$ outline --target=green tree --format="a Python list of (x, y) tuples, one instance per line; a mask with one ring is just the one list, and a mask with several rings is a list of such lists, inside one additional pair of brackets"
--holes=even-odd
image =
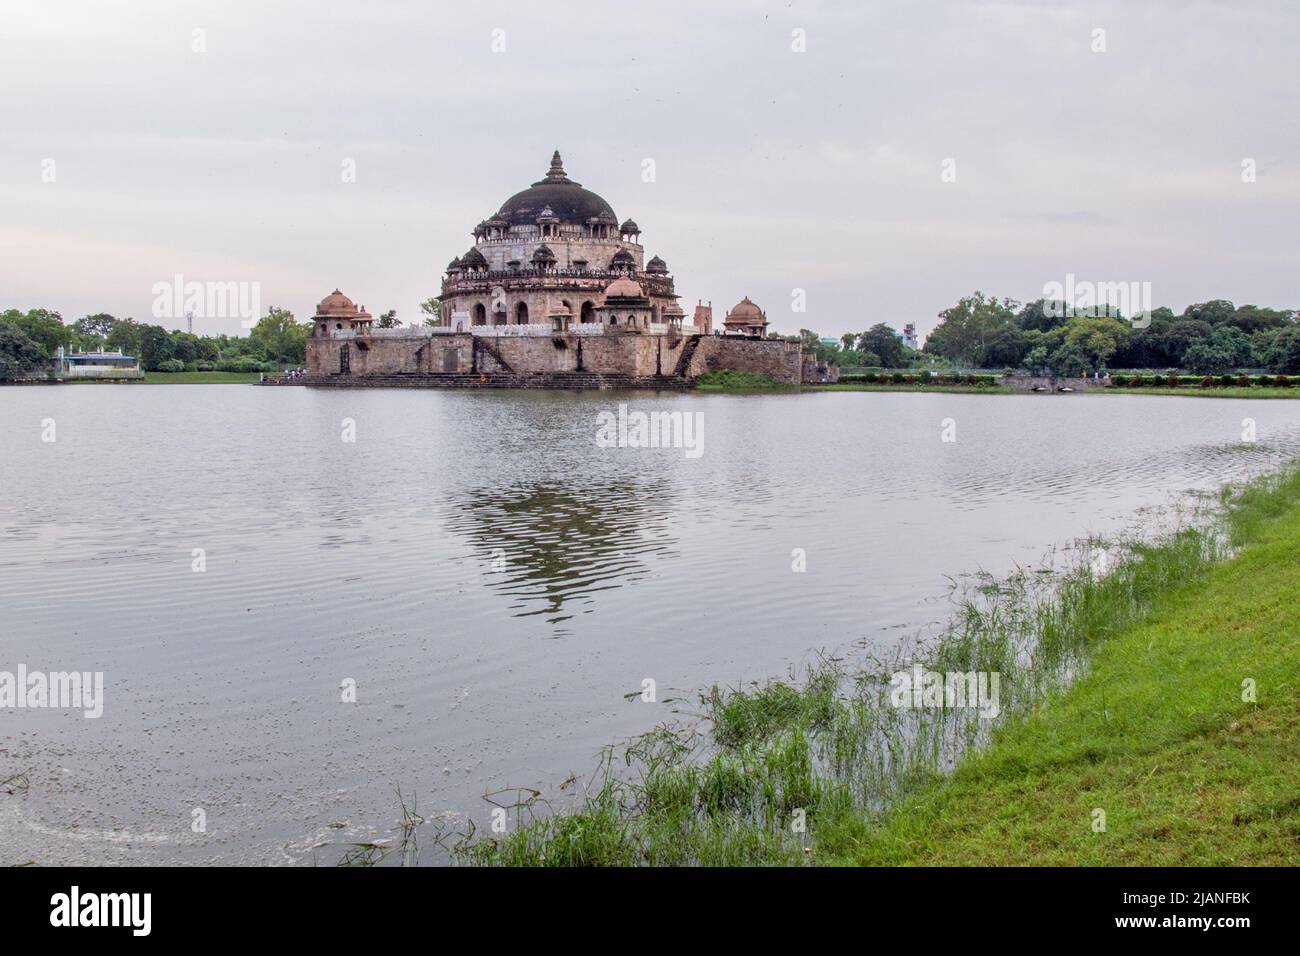
[(384, 329), (396, 328), (398, 324), (396, 310), (390, 310), (380, 315), (376, 323), (376, 327)]
[(1023, 360), (1023, 367), (1032, 373), (1038, 374), (1048, 367), (1049, 359), (1049, 351), (1044, 345), (1037, 345), (1027, 352)]
[(48, 358), (39, 344), (33, 340), (16, 325), (6, 321), (0, 321), (0, 380), (11, 379), (37, 371), (48, 364)]
[(1065, 342), (1083, 354), (1091, 367), (1099, 369), (1107, 365), (1112, 356), (1128, 345), (1132, 332), (1131, 326), (1126, 322), (1112, 317), (1091, 318), (1075, 317), (1070, 319), (1065, 328)]
[(1244, 305), (1237, 308), (1231, 320), (1232, 325), (1249, 335), (1254, 335), (1265, 330), (1279, 329), (1295, 321), (1295, 313), (1284, 310), (1263, 308), (1253, 305)]
[(142, 333), (142, 326), (129, 317), (115, 322), (106, 337), (105, 342), (105, 348), (117, 350), (129, 355), (139, 356), (141, 347)]
[(1217, 374), (1227, 372), (1236, 367), (1233, 352), (1217, 345), (1210, 340), (1201, 340), (1192, 344), (1185, 352), (1183, 358), (1183, 367), (1201, 374)]
[(173, 359), (189, 364), (193, 363), (204, 357), (203, 346), (203, 341), (199, 336), (183, 331), (176, 331), (171, 333), (172, 354)]
[(42, 349), (47, 357), (53, 357), (58, 347), (68, 348), (72, 344), (73, 330), (65, 325), (59, 312), (43, 309), (33, 309), (24, 314), (11, 308), (0, 315), (0, 321), (19, 330)]
[(1055, 300), (1050, 302), (1041, 298), (1024, 305), (1016, 319), (1021, 329), (1048, 332), (1064, 325), (1070, 316), (1070, 311), (1066, 304)]
[(1087, 355), (1077, 346), (1066, 343), (1053, 352), (1048, 360), (1048, 366), (1055, 375), (1066, 377), (1076, 377), (1086, 374), (1090, 369), (1090, 365)]
[(877, 357), (879, 366), (889, 368), (898, 368), (906, 365), (905, 347), (893, 328), (885, 323), (878, 323), (858, 336), (857, 350), (865, 354), (870, 353)]
[(424, 318), (422, 324), (427, 327), (439, 326), (442, 325), (442, 307), (441, 300), (437, 297), (431, 297), (420, 303), (420, 310)]
[(1183, 314), (1185, 318), (1205, 322), (1211, 325), (1217, 325), (1232, 320), (1237, 310), (1232, 302), (1225, 300), (1211, 300), (1207, 302), (1190, 305), (1185, 309)]
[(1014, 368), (1019, 366), (1027, 350), (1025, 332), (1014, 326), (1007, 326), (994, 334), (986, 345), (978, 363), (981, 367), (1003, 367)]
[(99, 313), (92, 315), (88, 315), (76, 321), (73, 325), (74, 332), (83, 338), (101, 341), (106, 340), (117, 320), (114, 316), (104, 313)]
[(1194, 342), (1208, 339), (1213, 331), (1211, 327), (1206, 321), (1183, 319), (1179, 319), (1169, 324), (1159, 336), (1157, 342), (1163, 360), (1158, 364), (1168, 367), (1179, 367), (1184, 365), (1184, 355)]
[(1290, 326), (1277, 333), (1268, 344), (1260, 356), (1264, 364), (1271, 372), (1283, 374), (1300, 374), (1300, 327)]
[(138, 356), (141, 366), (147, 371), (159, 370), (162, 364), (173, 358), (173, 348), (170, 332), (159, 325), (142, 324), (139, 328), (139, 345)]
[(259, 346), (266, 358), (281, 364), (300, 364), (305, 361), (305, 344), (311, 325), (297, 323), (292, 312), (271, 307), (267, 315), (258, 322), (249, 338), (254, 340), (248, 344)]
[(940, 323), (927, 339), (924, 351), (949, 359), (956, 364), (975, 365), (980, 361), (986, 348), (999, 332), (1015, 324), (1017, 303), (1010, 299), (986, 298), (982, 292), (977, 291), (972, 295), (961, 299), (958, 304), (939, 313)]

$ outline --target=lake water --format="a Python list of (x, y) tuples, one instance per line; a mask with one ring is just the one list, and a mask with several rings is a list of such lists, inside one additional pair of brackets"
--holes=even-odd
[[(0, 779), (26, 771), (29, 787), (0, 795), (0, 863), (333, 863), (336, 844), (389, 832), (399, 812), (395, 789), (417, 794), (422, 815), (490, 824), (484, 792), (524, 785), (552, 794), (569, 773), (589, 774), (600, 748), (688, 710), (697, 689), (779, 676), (820, 649), (890, 645), (947, 617), (948, 578), (982, 569), (1000, 574), (1084, 535), (1131, 528), (1140, 509), (1168, 503), (1175, 494), (1261, 471), (1300, 452), (1300, 402), (1135, 396), (830, 393), (767, 396), (369, 390), (141, 385), (0, 388), (0, 671), (104, 671), (104, 716), (93, 720), (69, 710), (0, 709)], [(597, 447), (597, 415), (623, 402), (633, 410), (702, 412), (704, 451)], [(643, 679), (656, 681), (659, 704), (639, 700)], [(1243, 418), (1255, 419), (1259, 441), (1242, 444)], [(206, 814), (206, 833), (192, 832), (195, 808)], [(954, 421), (956, 442), (941, 441), (944, 419)], [(795, 548), (806, 553), (806, 572), (792, 571)], [(355, 681), (356, 703), (342, 702), (345, 681)], [(342, 441), (346, 418), (355, 422), (355, 442)]]

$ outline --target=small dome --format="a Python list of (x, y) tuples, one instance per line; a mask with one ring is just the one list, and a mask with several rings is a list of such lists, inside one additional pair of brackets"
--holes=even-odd
[(638, 298), (643, 296), (643, 291), (640, 285), (630, 278), (625, 276), (621, 276), (610, 283), (605, 290), (605, 295), (607, 299), (611, 297), (633, 297)]
[(727, 318), (744, 318), (751, 317), (760, 319), (764, 317), (762, 310), (746, 296), (742, 300), (733, 307), (727, 314)]
[(487, 269), (488, 265), (487, 261), (477, 248), (472, 248), (460, 259), (462, 269), (472, 270)]
[(610, 270), (617, 271), (623, 269), (635, 269), (635, 258), (625, 249), (619, 249), (613, 256), (610, 262)]
[(462, 267), (461, 260), (458, 258), (453, 258), (446, 268), (446, 272), (452, 272), (459, 271)]
[(635, 221), (628, 219), (619, 227), (621, 233), (630, 234), (639, 234), (640, 232), (639, 228)]
[(357, 311), (357, 307), (351, 299), (336, 288), (332, 293), (324, 298), (319, 304), (317, 310), (317, 315), (354, 315)]
[(552, 250), (547, 245), (543, 244), (538, 246), (532, 256), (533, 263), (555, 263), (557, 260)]
[(652, 274), (667, 274), (668, 270), (665, 261), (656, 255), (650, 259), (646, 266), (645, 271)]

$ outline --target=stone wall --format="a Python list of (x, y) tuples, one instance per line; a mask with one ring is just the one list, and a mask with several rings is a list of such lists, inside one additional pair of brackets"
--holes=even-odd
[[(610, 333), (598, 335), (557, 334), (553, 336), (481, 337), (468, 334), (393, 336), (358, 336), (354, 338), (308, 338), (307, 365), (310, 375), (322, 377), (340, 374), (345, 359), (351, 376), (512, 371), (517, 374), (583, 372), (649, 377), (674, 375), (691, 336)], [(796, 345), (772, 340), (701, 336), (683, 376), (689, 380), (715, 368), (752, 372), (794, 385), (802, 382), (800, 349)]]
[(734, 370), (759, 374), (787, 384), (797, 385), (802, 383), (802, 368), (801, 351), (797, 343), (746, 337), (702, 336), (687, 371), (687, 378), (695, 378), (710, 370)]
[(839, 382), (840, 367), (820, 362), (815, 353), (805, 352), (802, 356), (801, 380), (803, 384), (827, 384)]
[(471, 335), (450, 336), (390, 337), (367, 336), (339, 339), (308, 338), (307, 343), (307, 367), (310, 374), (322, 376), (341, 373), (344, 353), (350, 373), (355, 376), (410, 373), (436, 373), (446, 370), (444, 355), (450, 350), (457, 369), (469, 369)]

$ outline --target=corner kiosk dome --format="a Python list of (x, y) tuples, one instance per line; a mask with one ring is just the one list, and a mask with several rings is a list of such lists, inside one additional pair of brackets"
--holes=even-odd
[(373, 316), (337, 288), (321, 300), (313, 317), (313, 336), (327, 336), (334, 332), (369, 332), (373, 322)]
[(358, 308), (349, 297), (336, 288), (334, 291), (321, 300), (317, 308), (317, 316), (341, 317), (352, 318), (358, 313)]
[(738, 334), (759, 337), (764, 336), (769, 323), (763, 310), (746, 296), (725, 315), (723, 322), (725, 334)]
[(751, 318), (762, 319), (766, 317), (760, 308), (746, 296), (741, 301), (734, 306), (727, 314), (728, 317), (743, 318)]
[(605, 288), (604, 293), (607, 300), (612, 297), (633, 298), (640, 298), (644, 295), (642, 287), (634, 280), (626, 276), (620, 276), (614, 280)]
[(506, 200), (494, 218), (512, 225), (535, 225), (540, 218), (559, 223), (585, 225), (595, 218), (602, 222), (617, 223), (617, 218), (612, 208), (604, 198), (569, 179), (563, 167), (560, 153), (556, 149), (551, 160), (550, 167), (544, 178)]

